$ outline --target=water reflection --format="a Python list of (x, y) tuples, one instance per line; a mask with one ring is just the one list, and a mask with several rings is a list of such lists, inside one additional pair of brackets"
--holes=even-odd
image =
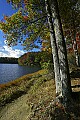
[(37, 71), (40, 70), (40, 67), (34, 67), (24, 66), (20, 66), (17, 64), (0, 64), (0, 84), (5, 83), (9, 81), (13, 80), (22, 76), (26, 74), (32, 73)]

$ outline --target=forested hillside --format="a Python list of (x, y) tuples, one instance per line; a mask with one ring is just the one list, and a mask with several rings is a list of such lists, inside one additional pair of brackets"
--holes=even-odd
[(26, 53), (20, 57), (18, 59), (18, 64), (21, 65), (37, 65), (44, 66), (45, 63), (47, 67), (47, 64), (52, 63), (52, 54), (51, 53), (46, 51), (41, 51), (43, 52), (30, 52)]

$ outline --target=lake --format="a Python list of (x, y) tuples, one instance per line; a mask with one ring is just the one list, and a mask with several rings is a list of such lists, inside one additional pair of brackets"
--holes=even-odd
[(35, 67), (31, 66), (20, 66), (17, 64), (0, 64), (0, 84), (6, 83), (10, 81), (15, 80), (15, 79), (20, 77), (26, 74), (32, 73), (37, 71), (40, 70), (40, 67), (33, 66)]

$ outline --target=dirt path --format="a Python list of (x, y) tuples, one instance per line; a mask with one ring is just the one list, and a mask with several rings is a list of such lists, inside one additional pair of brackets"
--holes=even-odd
[(1, 110), (0, 115), (0, 120), (29, 120), (28, 116), (30, 112), (30, 109), (28, 105), (27, 106), (27, 102), (26, 98), (27, 94), (22, 96), (21, 97), (9, 104), (8, 104)]

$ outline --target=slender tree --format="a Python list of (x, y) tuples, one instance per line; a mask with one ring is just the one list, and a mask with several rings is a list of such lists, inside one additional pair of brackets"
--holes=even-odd
[[(32, 35), (34, 35), (33, 34), (37, 36), (44, 35), (42, 32), (45, 31), (45, 34), (47, 33), (46, 31), (48, 28), (48, 26), (47, 25), (47, 29), (43, 29), (46, 28), (47, 21), (46, 18), (47, 15), (42, 13), (45, 13), (45, 5), (44, 8), (39, 6), (42, 2), (42, 5), (44, 5), (44, 1), (39, 1), (39, 0), (35, 2), (32, 0), (32, 4), (28, 3), (28, 0), (26, 3), (25, 12), (21, 9), (15, 14), (10, 17), (6, 17), (6, 23), (2, 22), (0, 27), (6, 34), (8, 45), (13, 45), (18, 42), (18, 38), (20, 42), (23, 40), (22, 37), (22, 35), (24, 35), (28, 34), (28, 36), (26, 40), (22, 42), (26, 45), (33, 47), (34, 44), (33, 43), (35, 42)], [(64, 99), (65, 102), (67, 97), (67, 101), (71, 93), (70, 79), (68, 65), (67, 58), (67, 54), (66, 50), (65, 41), (64, 39), (62, 27), (60, 18), (59, 13), (57, 0), (45, 0), (46, 4), (46, 8), (48, 16), (48, 21), (50, 29), (51, 30), (48, 30), (50, 33), (51, 42), (53, 55), (54, 62), (56, 86), (56, 93), (58, 93), (58, 97), (60, 94)], [(20, 2), (17, 0), (16, 1), (18, 1), (20, 6)], [(14, 0), (13, 3), (14, 4), (15, 4)], [(36, 26), (36, 30), (35, 28)], [(43, 16), (40, 16), (41, 15)]]
[(68, 100), (71, 95), (71, 85), (69, 71), (67, 58), (67, 54), (65, 42), (63, 34), (62, 26), (59, 13), (58, 5), (57, 0), (52, 0), (50, 1), (51, 3), (51, 10), (53, 18), (54, 23), (54, 27), (56, 40), (58, 51), (59, 61), (60, 67), (60, 71), (62, 86), (62, 96), (64, 100), (64, 101)]
[(62, 87), (61, 84), (62, 86), (61, 82), (60, 69), (59, 63), (58, 50), (56, 42), (55, 33), (53, 23), (53, 19), (50, 7), (49, 2), (48, 0), (45, 0), (45, 4), (47, 13), (48, 20), (50, 33), (50, 37), (52, 50), (54, 64), (55, 78), (56, 90), (56, 94), (57, 96), (61, 96), (62, 94)]
[(72, 35), (73, 47), (75, 57), (76, 61), (76, 65), (79, 66), (79, 58), (78, 49), (78, 45), (76, 40), (76, 36), (77, 32), (76, 27), (77, 27), (75, 22), (76, 16), (74, 10), (74, 8), (72, 8), (72, 30), (73, 28)]
[[(76, 34), (79, 33), (80, 33), (80, 24), (79, 26), (80, 22), (80, 13), (79, 6), (80, 4), (78, 0), (74, 0), (62, 1), (58, 0), (59, 2), (59, 7), (61, 18), (63, 25), (64, 32), (67, 42), (68, 40), (72, 42), (71, 45), (72, 43), (75, 58), (76, 62), (76, 65), (79, 66), (79, 58), (78, 49), (78, 45), (76, 39)], [(65, 7), (66, 8), (63, 7), (64, 5)], [(68, 44), (69, 46), (69, 41)], [(61, 8), (63, 9), (60, 9)], [(66, 33), (68, 34), (65, 34)]]

